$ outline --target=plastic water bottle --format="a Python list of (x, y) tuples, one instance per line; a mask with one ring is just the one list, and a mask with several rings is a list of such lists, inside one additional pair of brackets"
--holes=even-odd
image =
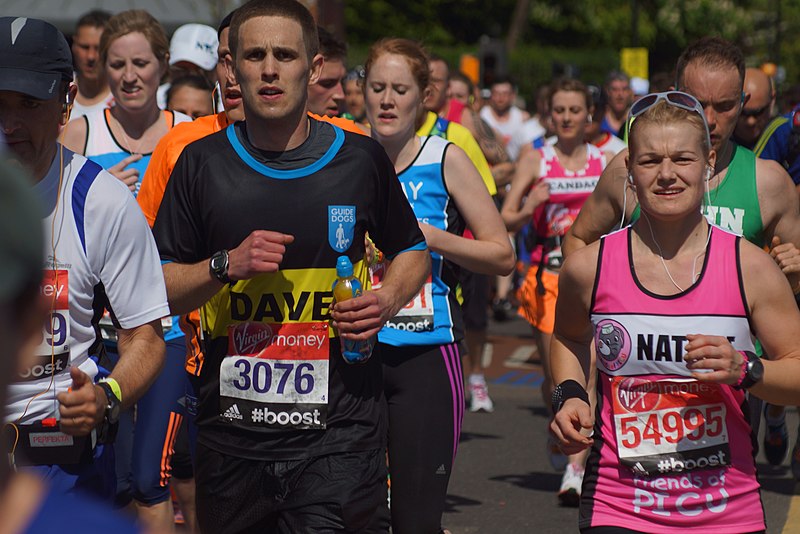
[[(337, 279), (333, 285), (333, 294), (335, 302), (342, 302), (346, 300), (360, 296), (363, 291), (362, 284), (357, 278), (353, 276), (353, 267), (351, 262), (347, 256), (340, 256), (337, 261), (336, 272), (337, 270)], [(340, 338), (342, 356), (346, 362), (352, 364), (365, 362), (371, 357), (375, 342), (375, 335), (371, 338), (364, 341), (356, 341)]]

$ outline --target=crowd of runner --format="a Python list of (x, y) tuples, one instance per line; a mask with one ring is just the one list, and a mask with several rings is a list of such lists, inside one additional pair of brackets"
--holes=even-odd
[[(68, 38), (46, 21), (21, 17), (0, 17), (0, 240), (3, 436), (8, 462), (0, 463), (0, 522), (10, 532), (54, 532), (64, 527), (59, 516), (81, 510), (82, 531), (171, 532), (178, 521), (187, 532), (354, 532), (447, 533), (442, 517), (451, 473), (456, 469), (463, 413), (495, 410), (483, 371), (489, 317), (502, 322), (517, 314), (530, 324), (544, 379), (540, 394), (551, 412), (546, 453), (562, 479), (557, 502), (578, 508), (580, 532), (762, 532), (766, 530), (754, 458), (760, 446), (772, 465), (784, 463), (791, 444), (783, 406), (800, 404), (800, 312), (792, 295), (800, 294), (800, 114), (789, 108), (780, 114), (774, 81), (723, 38), (705, 37), (687, 46), (669, 75), (653, 75), (650, 82), (614, 70), (601, 84), (561, 77), (535, 91), (526, 106), (511, 78), (498, 76), (485, 88), (415, 41), (389, 37), (373, 44), (364, 65), (349, 65), (346, 44), (324, 28), (296, 0), (252, 0), (220, 20), (217, 28), (187, 23), (169, 36), (146, 10), (86, 13)], [(365, 291), (336, 303), (332, 289), (341, 255), (348, 258)], [(374, 345), (371, 358), (353, 365), (341, 356), (344, 341)], [(791, 470), (800, 481), (800, 436), (791, 450)], [(756, 443), (762, 414), (766, 423), (763, 443)]]

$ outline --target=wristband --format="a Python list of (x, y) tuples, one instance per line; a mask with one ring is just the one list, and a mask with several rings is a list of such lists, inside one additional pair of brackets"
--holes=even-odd
[(372, 266), (376, 265), (384, 261), (385, 258), (383, 252), (379, 250), (372, 239), (368, 236), (366, 236), (366, 240), (372, 245), (373, 252), (372, 256), (368, 259), (369, 265)]
[(584, 387), (580, 385), (577, 381), (571, 379), (561, 382), (554, 390), (551, 399), (551, 408), (554, 415), (558, 412), (566, 401), (572, 398), (577, 398), (583, 401), (588, 405), (590, 405), (588, 394)]
[(122, 400), (122, 396), (121, 389), (117, 381), (114, 378), (108, 377), (99, 381), (108, 384), (121, 404)]

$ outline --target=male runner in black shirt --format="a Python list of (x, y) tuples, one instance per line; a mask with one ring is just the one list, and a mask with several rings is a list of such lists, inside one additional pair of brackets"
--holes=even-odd
[[(202, 309), (206, 360), (199, 365), (198, 392), (197, 509), (202, 531), (235, 532), (256, 529), (266, 532), (363, 531), (375, 512), (385, 504), (385, 423), (381, 403), (382, 382), (379, 355), (360, 365), (347, 365), (341, 357), (337, 334), (352, 339), (368, 339), (418, 291), (430, 268), (426, 244), (384, 150), (370, 139), (309, 118), (306, 113), (307, 85), (318, 77), (322, 61), (317, 52), (316, 25), (306, 9), (293, 0), (255, 0), (239, 8), (231, 23), (229, 70), (241, 87), (246, 120), (187, 146), (178, 161), (169, 182), (154, 227), (164, 266), (172, 312), (179, 314), (198, 308)], [(381, 288), (332, 307), (333, 331), (328, 323), (337, 256), (348, 255), (361, 278), (366, 278), (364, 232), (393, 260)]]

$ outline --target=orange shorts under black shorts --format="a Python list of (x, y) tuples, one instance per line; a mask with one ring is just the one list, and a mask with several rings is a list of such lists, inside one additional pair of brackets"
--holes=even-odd
[(518, 313), (523, 317), (534, 327), (543, 333), (552, 334), (554, 330), (555, 312), (558, 289), (558, 274), (546, 269), (542, 271), (541, 282), (544, 288), (544, 295), (537, 290), (539, 283), (537, 279), (538, 266), (531, 266), (528, 271), (524, 280), (517, 292), (517, 297), (520, 303)]

